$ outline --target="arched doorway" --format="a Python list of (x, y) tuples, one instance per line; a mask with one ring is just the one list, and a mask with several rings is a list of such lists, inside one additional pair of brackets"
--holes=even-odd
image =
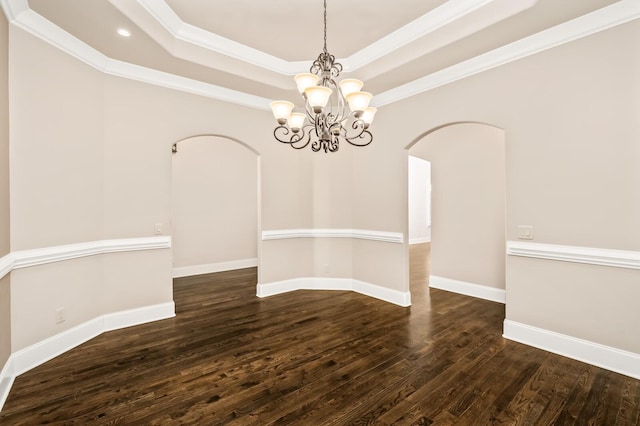
[[(430, 162), (432, 191), (431, 208), (431, 246), (428, 255), (429, 265), (428, 276), (424, 277), (429, 286), (505, 303), (505, 190), (505, 134), (502, 129), (482, 123), (461, 122), (444, 125), (424, 133), (407, 146), (407, 154)], [(411, 247), (409, 256), (415, 263), (421, 256), (411, 256)], [(423, 266), (414, 264), (414, 270)]]
[(239, 141), (225, 136), (208, 134), (192, 136), (181, 140), (172, 146), (172, 235), (174, 278), (257, 266), (259, 255), (259, 238), (260, 156), (254, 149)]

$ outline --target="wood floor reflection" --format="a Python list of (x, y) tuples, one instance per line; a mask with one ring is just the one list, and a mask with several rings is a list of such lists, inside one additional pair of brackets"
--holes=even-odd
[(411, 273), (412, 307), (404, 308), (351, 292), (329, 291), (299, 291), (261, 299), (255, 296), (256, 268), (174, 280), (177, 317), (162, 321), (106, 333), (18, 377), (0, 416), (0, 425), (62, 424), (335, 425), (370, 424), (393, 425), (481, 425), (490, 424), (565, 425), (569, 424), (638, 425), (640, 420), (640, 381), (503, 339), (501, 335), (504, 305), (428, 288), (428, 244), (411, 248)]

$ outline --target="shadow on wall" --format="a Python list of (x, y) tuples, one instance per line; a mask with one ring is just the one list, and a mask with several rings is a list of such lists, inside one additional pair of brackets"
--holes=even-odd
[(431, 198), (431, 275), (429, 279), (430, 286), (465, 293), (464, 288), (486, 287), (504, 292), (505, 286), (505, 132), (501, 129), (487, 124), (471, 122), (458, 122), (440, 126), (422, 134), (407, 146), (407, 154), (431, 162)]
[(174, 144), (172, 151), (172, 238), (174, 277), (194, 275), (257, 266), (258, 246), (259, 153), (249, 146), (235, 139), (217, 135), (196, 135), (181, 140)]

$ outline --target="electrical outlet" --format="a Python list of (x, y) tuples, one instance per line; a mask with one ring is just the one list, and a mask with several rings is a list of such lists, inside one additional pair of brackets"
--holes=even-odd
[(55, 320), (56, 324), (58, 324), (64, 322), (66, 319), (65, 308), (59, 308), (55, 310)]
[(519, 226), (518, 227), (518, 239), (522, 239), (533, 240), (533, 226), (529, 226), (521, 225)]

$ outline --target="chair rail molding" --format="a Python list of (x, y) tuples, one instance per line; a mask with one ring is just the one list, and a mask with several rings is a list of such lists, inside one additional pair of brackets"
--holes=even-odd
[(155, 236), (150, 237), (102, 240), (55, 246), (11, 252), (0, 259), (0, 279), (13, 270), (90, 256), (110, 253), (162, 249), (171, 248), (171, 236)]
[(402, 244), (404, 241), (404, 237), (403, 233), (397, 232), (392, 232), (352, 229), (328, 229), (314, 228), (310, 229), (296, 229), (272, 230), (262, 231), (262, 241), (299, 238), (348, 238), (369, 240)]
[(640, 251), (632, 251), (608, 249), (550, 244), (528, 242), (514, 241), (507, 241), (507, 255), (579, 263), (612, 267), (635, 269), (640, 269)]

